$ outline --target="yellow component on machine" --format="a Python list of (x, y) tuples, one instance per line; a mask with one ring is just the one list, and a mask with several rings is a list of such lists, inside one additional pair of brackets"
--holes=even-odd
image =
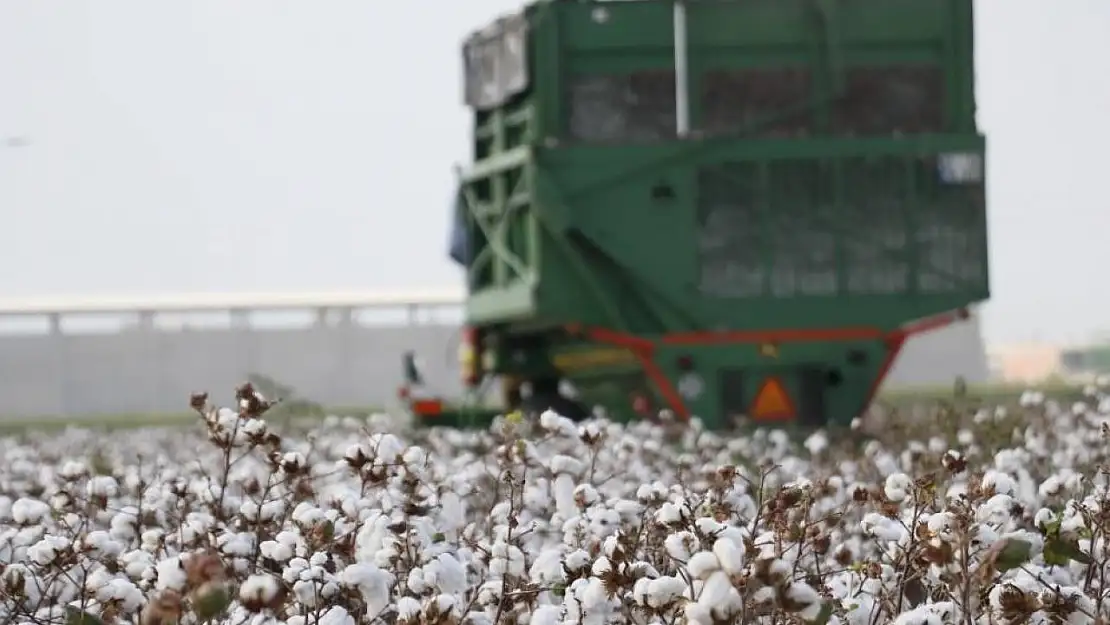
[(465, 385), (473, 387), (479, 384), (482, 376), (480, 362), (478, 355), (478, 348), (477, 331), (473, 328), (466, 328), (463, 332), (458, 354), (462, 380)]
[(595, 349), (570, 351), (553, 355), (552, 360), (554, 367), (564, 373), (573, 372), (596, 367), (628, 365), (636, 362), (636, 357), (630, 350), (623, 348), (597, 348)]

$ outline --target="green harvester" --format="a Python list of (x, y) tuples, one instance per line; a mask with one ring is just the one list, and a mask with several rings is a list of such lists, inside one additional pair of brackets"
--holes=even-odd
[[(973, 0), (547, 0), (501, 18), (469, 37), (463, 45), (465, 102), (473, 114), (473, 163), (460, 171), (451, 255), (466, 268), (468, 292), (461, 361), (466, 387), (476, 392), (496, 379), (506, 408), (530, 412), (551, 408), (578, 419), (600, 406), (615, 420), (651, 418), (666, 410), (676, 419), (700, 418), (708, 428), (725, 428), (739, 420), (806, 427), (845, 424), (865, 411), (908, 337), (967, 318), (969, 307), (990, 297), (985, 190), (985, 139), (975, 124)], [(423, 401), (414, 410), (428, 425), (486, 424), (496, 410)]]

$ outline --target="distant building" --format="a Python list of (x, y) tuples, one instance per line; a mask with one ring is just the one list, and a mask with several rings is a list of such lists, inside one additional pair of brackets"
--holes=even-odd
[(1062, 364), (1063, 349), (1059, 346), (1048, 343), (1033, 342), (1029, 343), (989, 346), (987, 352), (992, 376), (998, 381), (1020, 383), (1036, 383), (1065, 373)]

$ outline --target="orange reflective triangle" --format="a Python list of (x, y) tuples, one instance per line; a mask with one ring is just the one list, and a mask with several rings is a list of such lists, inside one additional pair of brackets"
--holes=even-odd
[(795, 417), (795, 412), (793, 404), (778, 378), (771, 377), (766, 380), (758, 392), (752, 404), (750, 412), (752, 418), (760, 420), (787, 420)]

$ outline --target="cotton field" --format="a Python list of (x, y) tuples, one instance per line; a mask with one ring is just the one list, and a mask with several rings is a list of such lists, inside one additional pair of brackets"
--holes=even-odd
[(1107, 537), (1110, 527), (1109, 432), (1099, 389), (1090, 389), (1090, 402), (1060, 407), (1031, 392), (1013, 409), (939, 406), (912, 419), (894, 414), (879, 438), (822, 431), (797, 440), (778, 430), (725, 438), (689, 425), (574, 423), (549, 412), (536, 422), (502, 419), (488, 432), (412, 431), (386, 415), (362, 419), (331, 418), (317, 427), (267, 425), (265, 400), (243, 387), (229, 409), (212, 408), (206, 396), (193, 397), (198, 422), (190, 429), (99, 433), (78, 430), (0, 440), (0, 624), (62, 624), (403, 625), (654, 625), (748, 623), (908, 624), (977, 623), (1103, 623), (1110, 615)]

